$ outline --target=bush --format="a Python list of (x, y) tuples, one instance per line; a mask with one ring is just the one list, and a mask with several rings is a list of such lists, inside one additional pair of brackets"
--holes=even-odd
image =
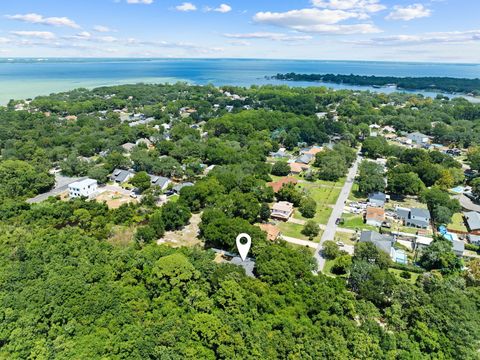
[(411, 279), (412, 276), (410, 272), (404, 270), (404, 272), (403, 270), (400, 274), (400, 277), (404, 278), (402, 279), (407, 279), (407, 280)]
[(312, 239), (319, 234), (320, 230), (319, 226), (314, 221), (310, 220), (308, 221), (307, 221), (302, 230), (302, 234), (309, 237), (311, 239)]
[(309, 197), (305, 197), (301, 202), (300, 207), (299, 209), (303, 217), (307, 218), (311, 218), (315, 217), (317, 204), (316, 203), (313, 199)]
[(271, 172), (273, 175), (280, 176), (285, 176), (290, 174), (290, 167), (288, 163), (284, 161), (277, 161), (273, 166)]
[(323, 254), (325, 258), (330, 259), (334, 259), (340, 256), (340, 251), (338, 245), (333, 241), (325, 241), (323, 244), (322, 254)]
[(348, 255), (344, 255), (337, 258), (332, 268), (331, 272), (336, 275), (343, 275), (347, 273), (348, 273), (352, 263), (352, 257)]

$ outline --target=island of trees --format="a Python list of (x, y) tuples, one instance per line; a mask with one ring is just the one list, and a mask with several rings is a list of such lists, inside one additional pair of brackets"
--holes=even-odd
[(436, 91), (441, 92), (480, 95), (480, 79), (453, 78), (451, 77), (404, 77), (382, 76), (372, 76), (356, 75), (352, 74), (348, 75), (334, 74), (307, 74), (288, 73), (284, 74), (278, 74), (272, 77), (278, 80), (295, 81), (318, 82), (364, 86), (372, 86), (376, 87), (395, 86), (399, 89), (413, 90)]

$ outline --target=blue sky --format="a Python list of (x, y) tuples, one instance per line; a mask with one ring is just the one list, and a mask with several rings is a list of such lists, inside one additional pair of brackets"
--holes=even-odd
[(223, 58), (228, 57), (265, 58), (381, 60), (456, 62), (480, 62), (480, 1), (474, 0), (220, 0), (21, 0), (11, 1), (3, 0), (0, 5), (0, 57), (182, 57)]

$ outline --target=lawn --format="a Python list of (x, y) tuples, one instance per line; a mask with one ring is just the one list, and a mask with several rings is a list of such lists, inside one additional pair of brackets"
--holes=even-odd
[(329, 259), (327, 260), (326, 261), (323, 269), (323, 273), (327, 275), (334, 276), (336, 276), (330, 272), (333, 266), (335, 263), (335, 259)]
[(452, 223), (448, 225), (448, 229), (455, 230), (455, 231), (468, 232), (468, 230), (464, 222), (463, 216), (461, 213), (457, 213), (453, 215), (452, 219)]
[(411, 278), (409, 279), (405, 279), (400, 276), (400, 274), (404, 271), (397, 269), (389, 268), (388, 271), (393, 274), (399, 279), (400, 279), (404, 281), (410, 282), (411, 284), (415, 284), (416, 281), (420, 275), (420, 274), (412, 272), (408, 272), (411, 274)]
[(336, 241), (340, 241), (346, 244), (347, 245), (355, 245), (355, 241), (351, 239), (353, 239), (355, 238), (355, 234), (349, 233), (341, 232), (337, 230), (334, 240)]
[(357, 183), (354, 183), (350, 194), (348, 199), (351, 201), (355, 202), (359, 202), (366, 201), (367, 199), (367, 198), (360, 194), (358, 190), (359, 188)]
[[(279, 222), (276, 226), (278, 227), (282, 234), (286, 236), (295, 238), (303, 240), (310, 240), (309, 238), (301, 233), (303, 226), (298, 224), (287, 222)], [(317, 242), (319, 242), (319, 240), (322, 234), (322, 233), (321, 229), (319, 235), (312, 240), (312, 241)]]
[(420, 202), (417, 199), (413, 198), (406, 198), (401, 201), (397, 200), (391, 200), (385, 205), (386, 210), (394, 210), (396, 206), (402, 207), (405, 208), (419, 208), (426, 209), (427, 205)]
[[(312, 183), (308, 182), (304, 182), (299, 184), (300, 188), (304, 189), (308, 196), (315, 200), (317, 204), (317, 211), (315, 216), (313, 220), (321, 224), (326, 225), (331, 214), (332, 210), (331, 206), (335, 204), (339, 196), (341, 188), (338, 188), (331, 185), (336, 183), (329, 183), (329, 186), (325, 184), (326, 182), (317, 181)], [(294, 215), (295, 219), (308, 220), (302, 217), (300, 213), (297, 210)]]
[(342, 213), (342, 217), (345, 221), (344, 224), (338, 226), (342, 228), (357, 230), (355, 229), (366, 230), (373, 230), (378, 231), (378, 228), (364, 223), (363, 216), (361, 215), (352, 214), (348, 213), (344, 213), (343, 215)]

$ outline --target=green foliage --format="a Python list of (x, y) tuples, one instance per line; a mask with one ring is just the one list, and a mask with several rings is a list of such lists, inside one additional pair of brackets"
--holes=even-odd
[(423, 251), (419, 260), (420, 265), (424, 268), (428, 270), (440, 270), (444, 274), (449, 274), (454, 273), (460, 271), (462, 264), (461, 260), (455, 255), (452, 249), (452, 243), (449, 241), (442, 238), (437, 238), (430, 246)]
[(315, 221), (311, 220), (308, 220), (305, 224), (301, 231), (303, 235), (307, 236), (311, 239), (319, 235), (320, 229), (318, 225)]
[(35, 195), (41, 192), (46, 191), (54, 185), (54, 178), (46, 172), (44, 170), (36, 169), (33, 166), (26, 162), (18, 160), (8, 160), (0, 162), (0, 198), (5, 197), (11, 198), (20, 197), (27, 195)]
[(165, 230), (169, 231), (178, 230), (187, 225), (191, 217), (191, 213), (188, 207), (179, 202), (169, 202), (163, 206), (161, 212), (161, 219), (163, 222)]
[(135, 174), (130, 181), (131, 184), (140, 190), (140, 192), (143, 192), (151, 187), (151, 180), (149, 176), (145, 171), (142, 171)]
[(290, 167), (288, 163), (284, 161), (277, 161), (272, 167), (272, 171), (270, 172), (274, 175), (279, 176), (286, 176), (290, 174)]
[(309, 197), (304, 197), (301, 201), (299, 209), (303, 217), (308, 218), (312, 218), (315, 216), (316, 212), (317, 205), (314, 199), (313, 199)]
[(373, 162), (367, 161), (363, 161), (359, 167), (359, 174), (357, 178), (357, 181), (359, 188), (360, 193), (367, 195), (372, 193), (385, 191), (385, 181), (382, 166)]
[(325, 258), (330, 259), (335, 259), (340, 256), (341, 253), (339, 247), (334, 241), (328, 240), (323, 243), (323, 247), (322, 252)]

